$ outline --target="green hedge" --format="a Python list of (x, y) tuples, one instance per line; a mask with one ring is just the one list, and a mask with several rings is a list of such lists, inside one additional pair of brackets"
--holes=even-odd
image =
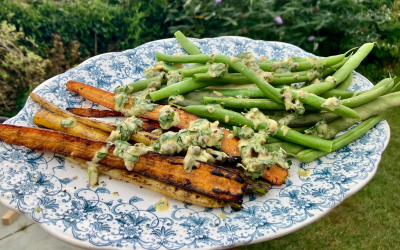
[[(400, 2), (381, 0), (335, 0), (331, 1), (301, 0), (292, 1), (270, 0), (154, 0), (147, 1), (138, 0), (17, 0), (13, 1), (3, 1), (0, 7), (0, 21), (6, 21), (24, 32), (26, 37), (32, 38), (38, 46), (23, 39), (17, 41), (44, 59), (49, 59), (51, 66), (47, 68), (46, 78), (64, 71), (74, 66), (89, 57), (102, 53), (132, 48), (149, 41), (171, 37), (176, 30), (180, 30), (190, 37), (213, 37), (227, 35), (238, 35), (256, 39), (282, 41), (294, 44), (318, 55), (324, 56), (341, 53), (366, 42), (377, 42), (375, 48), (358, 70), (375, 83), (389, 74), (400, 75)], [(0, 71), (7, 69), (0, 65)], [(19, 96), (30, 89), (24, 89)], [(0, 115), (4, 108), (0, 106)]]
[[(189, 0), (176, 0), (170, 2), (166, 8), (170, 34), (178, 30), (191, 37), (212, 37), (226, 35), (246, 36), (255, 39), (287, 42), (298, 46), (306, 50), (322, 56), (327, 56), (343, 52), (367, 42), (373, 42), (377, 41), (377, 45), (367, 59), (358, 70), (374, 82), (378, 82), (390, 72), (400, 75), (399, 69), (400, 63), (400, 1), (395, 4), (391, 1), (379, 0), (362, 1), (350, 0), (317, 1), (311, 0), (295, 1), (267, 0), (247, 0), (215, 1)], [(280, 17), (283, 23), (276, 22), (275, 17)]]

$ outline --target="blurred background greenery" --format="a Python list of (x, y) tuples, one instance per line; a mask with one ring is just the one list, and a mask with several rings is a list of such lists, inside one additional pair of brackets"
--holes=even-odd
[(2, 61), (0, 67), (0, 115), (13, 116), (22, 108), (30, 91), (46, 79), (70, 69), (89, 57), (106, 52), (130, 49), (149, 41), (171, 37), (175, 31), (181, 30), (186, 36), (200, 38), (230, 35), (243, 36), (255, 39), (289, 42), (317, 55), (326, 56), (341, 53), (366, 42), (376, 42), (375, 49), (357, 70), (375, 83), (390, 74), (400, 76), (400, 2), (384, 0), (337, 0), (329, 1), (307, 0), (290, 1), (276, 0), (123, 0), (0, 0), (0, 57)]

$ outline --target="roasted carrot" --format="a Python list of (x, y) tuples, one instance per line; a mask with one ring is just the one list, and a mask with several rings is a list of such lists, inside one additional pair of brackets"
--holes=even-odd
[[(99, 104), (107, 108), (111, 109), (115, 109), (114, 93), (108, 92), (95, 87), (71, 80), (66, 84), (67, 88), (82, 96), (87, 99)], [(228, 154), (230, 156), (241, 156), (238, 148), (238, 142), (237, 138), (229, 138), (230, 131), (223, 129), (225, 135), (222, 144), (221, 150)], [(191, 122), (198, 120), (200, 118), (181, 109), (173, 108), (175, 112), (179, 113), (180, 121), (176, 126), (181, 129), (189, 128)], [(147, 112), (139, 117), (151, 120), (158, 121), (159, 113), (163, 106), (164, 105), (159, 105), (153, 110)], [(129, 99), (129, 103), (125, 105), (125, 109), (131, 108), (132, 104), (135, 100), (133, 99)]]
[[(169, 197), (185, 202), (204, 207), (208, 207), (212, 208), (223, 207), (231, 204), (220, 200), (192, 191), (191, 191), (162, 182), (155, 179), (132, 172), (125, 170), (101, 165), (97, 167), (100, 173), (108, 176), (114, 179), (126, 181), (149, 189), (156, 192)], [(83, 169), (87, 169), (88, 167), (87, 161), (78, 158), (66, 156), (66, 158), (71, 161), (78, 165)]]
[(285, 181), (288, 175), (288, 170), (286, 169), (284, 169), (274, 165), (272, 165), (266, 170), (262, 176), (262, 178), (263, 178), (270, 182), (271, 184), (276, 185), (280, 185), (285, 184)]
[[(183, 157), (162, 155), (154, 152), (150, 152), (139, 157), (139, 160), (135, 164), (133, 171), (148, 177), (156, 179), (165, 183), (189, 190), (198, 192), (214, 198), (232, 202), (241, 202), (246, 189), (246, 181), (239, 175), (226, 169), (207, 163), (201, 162), (197, 162), (190, 173), (185, 172), (183, 164)], [(107, 146), (106, 142), (90, 140), (56, 131), (27, 127), (22, 127), (2, 124), (0, 127), (0, 140), (7, 143), (21, 145), (34, 150), (39, 150), (48, 151), (79, 158), (90, 161), (101, 148)], [(99, 162), (100, 164), (121, 169), (126, 169), (124, 162), (121, 158), (113, 155), (114, 145), (109, 150), (108, 155)]]
[[(87, 125), (91, 127), (97, 128), (107, 132), (111, 132), (117, 128), (115, 125), (109, 122), (83, 117), (73, 114), (67, 111), (62, 109), (34, 93), (30, 93), (30, 97), (49, 110), (62, 117), (67, 118), (73, 118), (77, 120), (77, 122)], [(156, 142), (159, 137), (155, 135), (144, 131), (139, 131), (137, 132), (133, 132), (131, 136), (132, 141), (141, 142), (149, 146), (151, 142)]]
[[(110, 109), (115, 109), (114, 93), (108, 92), (95, 87), (71, 80), (66, 84), (67, 88), (89, 100), (99, 104)], [(238, 145), (239, 140), (230, 136), (231, 132), (223, 128), (224, 136), (221, 147), (221, 150), (226, 153), (232, 158), (239, 161), (241, 154)], [(288, 174), (287, 170), (275, 166), (266, 170), (261, 177), (271, 182), (271, 184), (280, 185), (284, 183)], [(191, 122), (201, 118), (182, 110), (174, 108), (174, 109), (180, 116), (180, 121), (177, 127), (181, 129), (188, 128)], [(160, 105), (151, 111), (149, 111), (139, 117), (151, 120), (158, 120), (158, 115), (163, 105)], [(129, 99), (129, 103), (125, 105), (125, 109), (131, 108), (132, 104), (135, 100), (133, 99)]]
[(67, 108), (66, 110), (74, 114), (85, 117), (94, 117), (98, 118), (103, 117), (123, 117), (124, 115), (120, 112), (112, 110), (102, 110), (87, 108)]

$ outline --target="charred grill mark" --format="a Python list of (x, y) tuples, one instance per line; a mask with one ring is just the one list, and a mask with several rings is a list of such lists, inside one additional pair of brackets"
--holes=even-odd
[(173, 165), (183, 165), (181, 163), (177, 162), (170, 160), (172, 161), (169, 161), (167, 162)]
[(231, 173), (230, 175), (229, 173), (225, 175), (225, 179), (226, 178), (230, 179), (231, 175)]
[(232, 156), (231, 155), (230, 160), (234, 162), (239, 162), (239, 164), (242, 160), (242, 157), (240, 156)]
[(145, 135), (145, 137), (149, 138), (151, 140), (158, 140), (159, 138), (158, 137), (154, 137), (150, 135)]
[(218, 187), (215, 187), (211, 190), (215, 193), (218, 194), (222, 193), (222, 189), (221, 191)]
[(237, 175), (232, 179), (241, 184), (245, 183), (245, 180), (239, 175)]
[(224, 176), (224, 175), (220, 170), (214, 169), (210, 172), (212, 175), (220, 176)]

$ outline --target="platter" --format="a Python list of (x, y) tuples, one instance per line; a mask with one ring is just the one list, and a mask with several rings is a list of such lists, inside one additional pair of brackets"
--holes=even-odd
[[(88, 185), (86, 172), (76, 165), (53, 153), (34, 151), (21, 147), (0, 142), (0, 202), (9, 208), (24, 214), (39, 224), (53, 236), (72, 245), (87, 249), (101, 248), (106, 249), (185, 249), (190, 248), (219, 249), (265, 241), (291, 233), (321, 218), (345, 199), (358, 191), (372, 179), (377, 170), (381, 155), (389, 142), (390, 130), (386, 121), (382, 121), (357, 140), (340, 150), (329, 154), (313, 162), (305, 164), (294, 159), (285, 185), (273, 187), (266, 196), (250, 195), (245, 196), (242, 211), (235, 212), (228, 207), (216, 209), (198, 207), (168, 198), (171, 207), (165, 212), (157, 212), (154, 205), (162, 196), (152, 191), (104, 176), (100, 176), (100, 187), (91, 190)], [(89, 59), (73, 69), (47, 80), (33, 91), (37, 94), (64, 109), (69, 107), (102, 108), (66, 89), (65, 85), (70, 79), (113, 92), (114, 88), (143, 78), (143, 70), (150, 65), (154, 65), (156, 52), (171, 54), (176, 52), (186, 54), (176, 39), (166, 39), (148, 43), (127, 51), (103, 54)], [(264, 56), (272, 60), (279, 60), (294, 55), (304, 57), (312, 55), (293, 45), (277, 42), (258, 41), (240, 37), (221, 37), (209, 39), (191, 39), (205, 54), (218, 53), (230, 56), (243, 51), (252, 51), (255, 57)], [(5, 123), (15, 125), (37, 127), (32, 120), (34, 114), (41, 108), (30, 97), (20, 113)], [(373, 86), (366, 78), (355, 72), (350, 90), (355, 91), (367, 90)], [(311, 170), (311, 176), (302, 179), (297, 172), (299, 167)]]

